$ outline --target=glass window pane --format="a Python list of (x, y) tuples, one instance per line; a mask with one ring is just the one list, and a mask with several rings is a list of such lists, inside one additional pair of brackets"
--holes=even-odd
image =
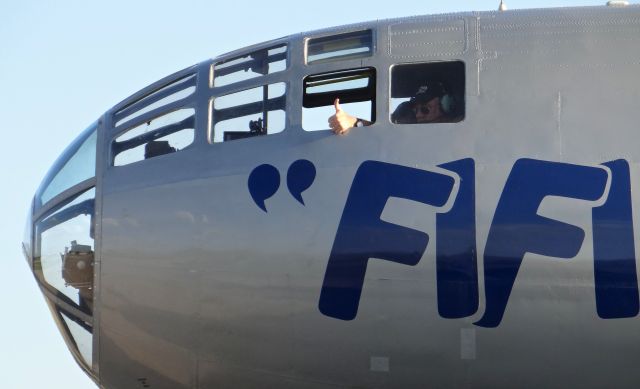
[(93, 344), (92, 333), (90, 325), (79, 319), (75, 319), (68, 315), (64, 311), (59, 311), (68, 330), (70, 335), (82, 357), (88, 366), (92, 367), (92, 354)]
[(311, 39), (307, 40), (307, 64), (361, 58), (371, 56), (373, 52), (373, 39), (371, 30), (367, 30)]
[(369, 83), (369, 79), (365, 77), (355, 79), (349, 79), (342, 81), (334, 81), (326, 84), (320, 83), (308, 83), (307, 86), (306, 93), (311, 95), (314, 94), (332, 91), (339, 91), (360, 88), (364, 88), (368, 87)]
[(269, 74), (275, 73), (286, 69), (287, 49), (286, 45), (259, 50), (241, 57), (237, 57), (214, 64), (212, 68), (213, 78), (213, 82), (212, 86), (218, 87)]
[(114, 114), (115, 125), (118, 126), (122, 123), (129, 121), (153, 110), (188, 97), (194, 93), (196, 89), (196, 75), (191, 75), (182, 78), (124, 107)]
[(212, 141), (215, 143), (261, 135), (273, 134), (283, 131), (286, 125), (285, 100), (286, 84), (278, 83), (258, 87), (218, 97), (213, 100), (211, 116), (212, 122)]
[(153, 119), (148, 122), (133, 128), (120, 136), (113, 142), (114, 166), (121, 166), (173, 152), (179, 151), (192, 144), (195, 136), (195, 109), (182, 109)]
[(96, 128), (92, 126), (82, 134), (71, 144), (54, 165), (45, 178), (36, 196), (39, 200), (39, 204), (44, 204), (65, 190), (85, 180), (95, 176), (96, 152), (96, 147), (97, 133)]
[(162, 99), (157, 102), (152, 104), (121, 120), (116, 123), (116, 126), (120, 125), (123, 122), (128, 121), (142, 115), (155, 109), (171, 103), (185, 98), (189, 96), (195, 92), (196, 87), (190, 87), (188, 88), (166, 97)]
[(74, 305), (86, 313), (91, 314), (93, 306), (93, 289), (94, 243), (92, 221), (94, 209), (95, 189), (90, 189), (77, 197), (70, 202), (36, 224), (38, 236), (38, 247), (34, 260), (34, 270), (39, 279), (59, 292), (67, 302)]

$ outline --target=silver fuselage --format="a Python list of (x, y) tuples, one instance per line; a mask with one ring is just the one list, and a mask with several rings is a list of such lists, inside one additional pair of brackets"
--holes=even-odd
[[(24, 245), (32, 266), (39, 250), (38, 224), (71, 196), (95, 187), (94, 215), (91, 219), (95, 253), (92, 308), (81, 311), (36, 277), (79, 365), (103, 388), (332, 387), (385, 388), (637, 387), (640, 383), (640, 322), (634, 309), (638, 286), (626, 285), (621, 295), (632, 300), (617, 314), (615, 297), (606, 302), (607, 290), (617, 288), (615, 270), (602, 272), (610, 283), (595, 285), (596, 250), (630, 246), (634, 273), (621, 278), (636, 281), (640, 236), (640, 125), (640, 7), (591, 7), (583, 8), (433, 15), (373, 22), (294, 35), (220, 56), (160, 80), (106, 112), (96, 123), (96, 175), (33, 207), (33, 239)], [(385, 222), (427, 234), (430, 239), (417, 264), (411, 265), (370, 257), (355, 316), (345, 319), (319, 309), (329, 259), (356, 255), (340, 237), (342, 225), (376, 237), (375, 227), (349, 226), (348, 204), (359, 195), (353, 188), (367, 161), (451, 177), (452, 186), (444, 204), (434, 205), (391, 194), (378, 216)], [(113, 166), (113, 140), (127, 130), (113, 116), (150, 93), (193, 74), (195, 92), (172, 103), (168, 109), (194, 109), (194, 143), (181, 151), (122, 166)], [(438, 303), (437, 247), (438, 239), (437, 217), (455, 207), (456, 196), (467, 182), (444, 164), (472, 159), (475, 247), (472, 251), (477, 264), (476, 308), (459, 317), (444, 317)], [(456, 123), (395, 125), (390, 120), (390, 69), (396, 64), (462, 60), (465, 67), (465, 119)], [(310, 132), (303, 130), (302, 81), (307, 75), (365, 67), (376, 68), (375, 123), (351, 130), (347, 136), (335, 136), (329, 130)], [(286, 127), (281, 133), (218, 143), (211, 142), (211, 101), (217, 97), (267, 83), (286, 84)], [(595, 196), (571, 197), (548, 193), (528, 220), (510, 208), (500, 222), (497, 214), (511, 192), (516, 203), (528, 179), (516, 183), (516, 169), (531, 162), (584, 170), (604, 179)], [(212, 64), (281, 43), (287, 46), (286, 70), (218, 87), (211, 85)], [(304, 57), (307, 39), (367, 29), (373, 31), (373, 54), (367, 57), (307, 64)], [(505, 237), (548, 232), (543, 224), (526, 224), (537, 215), (573, 226), (583, 239), (565, 257), (538, 253), (519, 241), (505, 242)], [(256, 205), (248, 184), (252, 171), (265, 163), (279, 171), (279, 189), (265, 201), (266, 212)], [(507, 281), (500, 266), (510, 267), (509, 243), (522, 246), (523, 256), (501, 315), (490, 317), (487, 308)], [(632, 203), (616, 217), (597, 217), (615, 189), (613, 160), (629, 168), (619, 197), (630, 197)], [(299, 159), (312, 162), (316, 179), (303, 192), (304, 206), (288, 190), (289, 167)], [(61, 308), (90, 328), (89, 358), (78, 350), (78, 340), (55, 312)], [(599, 226), (632, 235), (632, 240), (618, 243), (614, 232), (601, 239), (594, 220), (604, 220)], [(158, 107), (133, 120), (144, 122), (163, 110)], [(566, 189), (593, 183), (578, 177)], [(546, 184), (545, 178), (535, 177), (533, 187)], [(605, 300), (596, 300), (596, 286), (601, 288)], [(551, 186), (564, 183), (551, 174)], [(392, 185), (386, 176), (375, 185)]]

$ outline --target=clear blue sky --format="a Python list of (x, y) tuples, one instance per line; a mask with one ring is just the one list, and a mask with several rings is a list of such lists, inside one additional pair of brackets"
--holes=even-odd
[[(67, 350), (23, 257), (20, 247), (27, 209), (34, 191), (49, 167), (68, 143), (107, 109), (141, 88), (177, 70), (237, 48), (299, 32), (363, 21), (420, 14), (497, 9), (500, 0), (477, 1), (444, 0), (424, 2), (404, 0), (365, 2), (350, 2), (342, 0), (310, 1), (209, 1), (185, 0), (180, 2), (114, 0), (103, 2), (70, 0), (57, 2), (4, 0), (0, 5), (0, 129), (7, 139), (0, 154), (1, 195), (0, 246), (5, 248), (0, 286), (2, 317), (0, 326), (0, 388), (91, 388), (95, 387), (75, 363)], [(542, 1), (506, 0), (509, 9), (589, 5), (604, 5), (606, 1), (546, 0)]]

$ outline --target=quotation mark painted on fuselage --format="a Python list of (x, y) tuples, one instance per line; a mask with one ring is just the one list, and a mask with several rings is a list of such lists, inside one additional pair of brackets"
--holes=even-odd
[[(264, 164), (255, 168), (249, 176), (248, 183), (248, 188), (251, 196), (257, 206), (265, 212), (267, 212), (265, 201), (273, 196), (279, 190), (281, 178), (277, 168), (269, 164)], [(305, 205), (302, 193), (311, 187), (316, 177), (316, 169), (312, 162), (302, 159), (294, 162), (289, 168), (287, 172), (287, 186), (292, 196), (303, 205)]]

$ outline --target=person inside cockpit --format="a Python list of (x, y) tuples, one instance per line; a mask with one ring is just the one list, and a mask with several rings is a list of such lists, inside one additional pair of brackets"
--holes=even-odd
[[(396, 124), (437, 123), (458, 121), (449, 115), (451, 102), (451, 98), (443, 84), (439, 82), (421, 86), (410, 100), (401, 103), (391, 115), (392, 122)], [(368, 126), (371, 122), (355, 117), (349, 114), (340, 107), (339, 98), (335, 98), (334, 105), (336, 112), (328, 120), (330, 127), (335, 134), (346, 134), (351, 128), (355, 127)]]

